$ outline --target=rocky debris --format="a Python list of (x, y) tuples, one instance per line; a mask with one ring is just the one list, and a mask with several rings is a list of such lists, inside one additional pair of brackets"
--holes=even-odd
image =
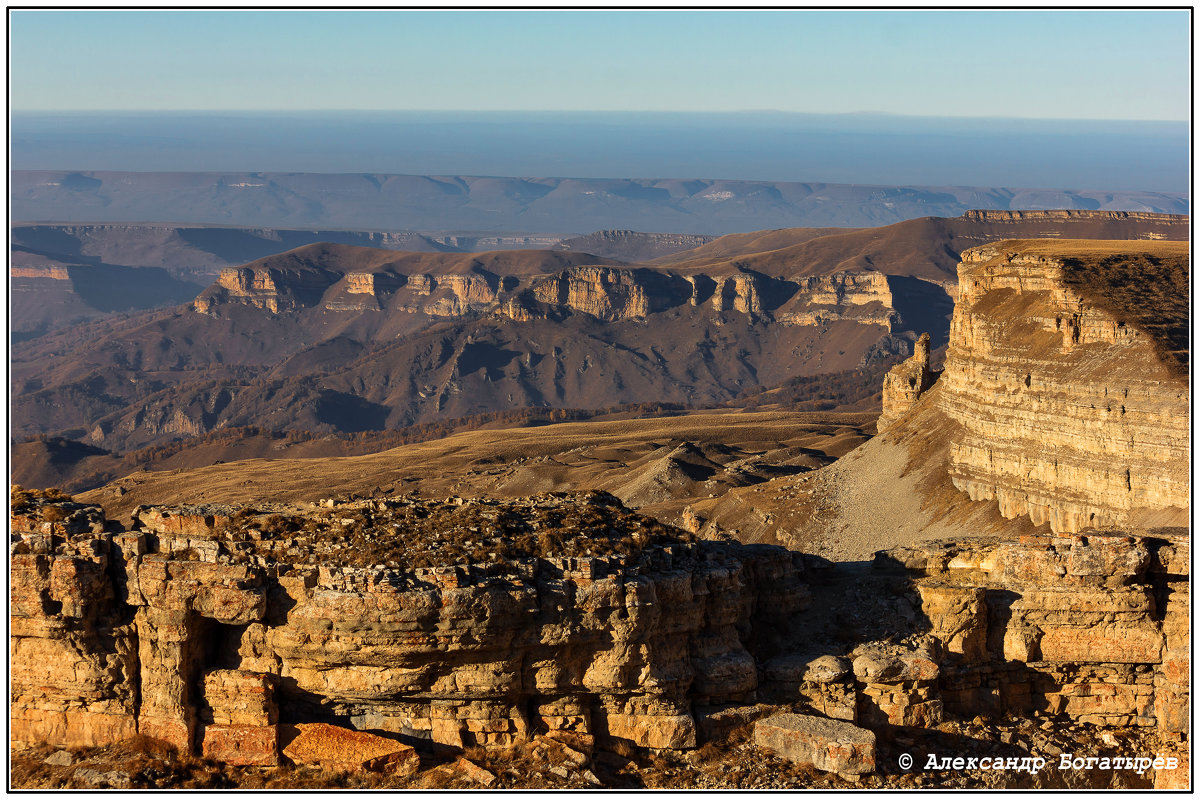
[(608, 558), (637, 560), (643, 548), (695, 541), (694, 535), (629, 511), (616, 498), (604, 491), (547, 493), (530, 498), (507, 501), (481, 499), (421, 500), (409, 497), (342, 502), (324, 499), (316, 513), (255, 513), (255, 509), (244, 509), (220, 531), (229, 563), (281, 563), (296, 568), (318, 565), (329, 569), (379, 567), (395, 570), (460, 564), (501, 575), (520, 572), (517, 562), (541, 558)]
[(295, 726), (299, 733), (283, 750), (283, 754), (297, 764), (314, 764), (329, 770), (356, 771), (362, 770), (407, 775), (417, 773), (421, 759), (412, 747), (376, 735), (322, 723), (302, 723)]
[(820, 770), (846, 775), (856, 775), (873, 772), (875, 768), (875, 735), (870, 731), (844, 722), (817, 717), (795, 714), (779, 714), (754, 723), (754, 741), (756, 745), (770, 750), (798, 765), (810, 765)]
[(459, 758), (453, 765), (453, 769), (457, 772), (461, 774), (473, 783), (486, 788), (491, 788), (496, 784), (497, 780), (496, 776), (492, 773), (475, 764), (466, 758)]
[(86, 787), (100, 789), (126, 789), (131, 788), (130, 776), (127, 772), (118, 770), (102, 771), (96, 769), (82, 767), (75, 770), (72, 777)]
[(70, 766), (75, 762), (73, 757), (67, 750), (59, 750), (44, 759), (44, 763), (53, 766)]
[[(993, 788), (1025, 789), (1040, 788), (1187, 788), (1187, 755), (1175, 769), (1117, 770), (1057, 769), (1058, 758), (1065, 753), (1085, 757), (1126, 756), (1132, 753), (1171, 754), (1175, 746), (1148, 728), (1111, 729), (1084, 724), (1055, 723), (1041, 716), (1010, 715), (947, 721), (935, 728), (879, 732), (876, 741), (876, 772), (844, 776), (797, 765), (753, 744), (753, 725), (743, 726), (698, 750), (631, 753), (629, 758), (600, 750), (593, 767), (577, 770), (547, 763), (527, 743), (499, 750), (470, 750), (467, 760), (496, 777), (495, 789), (580, 789), (598, 786), (611, 789), (774, 789), (917, 788), (966, 789)], [(221, 765), (211, 761), (181, 757), (164, 748), (147, 748), (145, 742), (124, 742), (117, 745), (69, 750), (77, 766), (87, 770), (81, 778), (73, 777), (74, 767), (50, 766), (43, 761), (53, 748), (15, 749), (11, 757), (14, 788), (91, 789), (84, 779), (118, 771), (129, 776), (129, 788), (254, 789), (329, 789), (484, 788), (455, 765), (462, 756), (453, 753), (410, 776), (361, 771), (331, 774), (309, 765), (262, 767)], [(1054, 763), (1031, 775), (1006, 770), (924, 770), (924, 757), (907, 770), (899, 765), (900, 755), (960, 753), (968, 742), (971, 755), (1012, 758), (1041, 754)], [(788, 708), (776, 706), (766, 713), (788, 712)]]
[(532, 751), (535, 756), (545, 758), (552, 763), (564, 763), (572, 768), (580, 768), (589, 763), (590, 757), (586, 754), (571, 747), (558, 739), (539, 735), (534, 738)]

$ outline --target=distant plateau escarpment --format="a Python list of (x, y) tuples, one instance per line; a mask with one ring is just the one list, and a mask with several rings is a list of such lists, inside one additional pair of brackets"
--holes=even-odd
[(898, 186), (699, 179), (616, 179), (427, 175), (266, 173), (79, 172), (15, 170), (11, 174), (11, 216), (15, 220), (65, 222), (160, 222), (298, 228), (577, 232), (636, 229), (714, 235), (782, 227), (852, 227), (879, 226), (930, 215), (953, 217), (972, 209), (1057, 209), (1189, 214), (1188, 197), (1171, 193), (948, 186)]
[(13, 402), (17, 436), (61, 436), (117, 453), (248, 425), (270, 431), (357, 434), (519, 409), (595, 409), (649, 402), (696, 408), (733, 403), (783, 387), (796, 399), (794, 382), (822, 376), (859, 376), (811, 382), (810, 392), (837, 385), (813, 410), (861, 411), (876, 406), (883, 369), (911, 353), (920, 333), (929, 333), (931, 358), (938, 363), (948, 340), (961, 251), (1018, 234), (1073, 238), (1186, 239), (1187, 218), (1107, 212), (979, 213), (955, 219), (922, 218), (883, 228), (842, 231), (795, 229), (732, 235), (637, 264), (569, 250), (508, 250), (476, 253), (410, 252), (328, 243), (314, 244), (225, 269), (189, 305), (93, 321), (19, 343), (13, 352)]

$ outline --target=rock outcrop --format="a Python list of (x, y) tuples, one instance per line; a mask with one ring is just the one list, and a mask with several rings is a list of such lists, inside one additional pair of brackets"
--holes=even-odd
[(1020, 710), (1108, 726), (1153, 726), (1176, 738), (1184, 730), (1177, 715), (1186, 705), (1187, 688), (1177, 682), (1187, 670), (1186, 657), (1179, 650), (1179, 631), (1188, 616), (1190, 540), (1185, 530), (1153, 537), (1114, 534), (1083, 536), (1023, 536), (1019, 541), (941, 542), (877, 555), (877, 567), (902, 566), (913, 573), (921, 609), (943, 651), (937, 684), (947, 712), (958, 714)]
[(1172, 296), (1186, 296), (1188, 247), (1182, 243), (1009, 241), (964, 252), (946, 367), (939, 383), (938, 406), (963, 429), (951, 444), (950, 475), (955, 486), (977, 500), (995, 500), (1006, 518), (1027, 513), (1036, 525), (1049, 522), (1053, 531), (1185, 523), (1189, 504), (1188, 452), (1187, 313)]
[(582, 252), (632, 262), (644, 261), (699, 247), (718, 238), (711, 235), (692, 234), (646, 233), (629, 230), (603, 230), (586, 235), (566, 239), (556, 244), (554, 249)]
[[(1090, 222), (1100, 227), (1095, 238), (1138, 238), (1150, 240), (1178, 239), (1180, 217), (1176, 215), (1142, 211), (1037, 209), (1031, 210), (969, 210), (961, 216), (968, 221), (997, 224), (1047, 221), (1052, 222)], [(1134, 237), (1128, 236), (1128, 223), (1139, 223), (1142, 227), (1141, 235)]]
[[(11, 645), (12, 741), (72, 746), (112, 742), (137, 733), (235, 764), (267, 765), (290, 753), (293, 760), (408, 773), (418, 762), (405, 744), (452, 751), (533, 739), (566, 751), (622, 741), (650, 749), (686, 749), (761, 714), (754, 703), (785, 704), (820, 721), (776, 717), (758, 723), (759, 744), (820, 769), (855, 774), (873, 770), (874, 731), (933, 728), (948, 720), (1016, 713), (1042, 716), (1052, 724), (1152, 729), (1163, 752), (1186, 760), (1188, 748), (1190, 545), (1186, 532), (953, 540), (879, 552), (871, 569), (837, 572), (777, 547), (703, 542), (629, 514), (607, 495), (547, 496), (520, 502), (381, 500), (323, 504), (304, 513), (273, 514), (244, 509), (142, 509), (127, 532), (88, 506), (26, 493), (13, 512)], [(360, 747), (348, 726), (375, 736)], [(1154, 779), (1171, 786), (1180, 776), (1163, 770)]]
[(938, 375), (930, 369), (930, 336), (926, 333), (920, 336), (914, 347), (914, 354), (908, 359), (890, 370), (885, 377), (882, 392), (882, 412), (877, 422), (877, 429), (880, 433), (910, 409), (923, 394), (932, 386)]
[[(632, 551), (602, 557), (495, 558), (414, 569), (337, 543), (365, 514), (378, 516), (387, 503), (329, 509), (311, 523), (323, 538), (316, 550), (270, 531), (299, 522), (262, 519), (243, 525), (202, 509), (139, 513), (133, 531), (113, 533), (90, 508), (71, 509), (67, 524), (48, 522), (61, 506), (42, 503), (24, 507), (14, 515), (12, 640), (14, 741), (52, 741), (71, 746), (111, 741), (138, 733), (239, 763), (268, 764), (279, 745), (279, 724), (348, 720), (355, 726), (441, 747), (507, 745), (540, 727), (656, 748), (689, 748), (698, 744), (692, 707), (751, 699), (758, 684), (755, 654), (808, 598), (796, 557), (782, 549), (685, 541), (656, 545), (623, 517), (614, 518)], [(612, 498), (570, 498), (604, 529)], [(551, 499), (521, 508), (530, 514), (559, 506)], [(515, 510), (492, 504), (483, 510), (510, 519)], [(576, 534), (542, 529), (533, 541)]]
[(277, 314), (311, 307), (332, 311), (398, 310), (437, 319), (491, 314), (521, 322), (581, 313), (606, 322), (647, 319), (650, 315), (683, 306), (705, 307), (716, 313), (732, 312), (760, 317), (786, 325), (820, 326), (843, 320), (895, 330), (903, 321), (896, 305), (905, 302), (895, 294), (941, 296), (948, 309), (948, 289), (934, 282), (912, 279), (896, 290), (887, 274), (867, 271), (840, 271), (827, 275), (778, 277), (728, 264), (712, 273), (629, 266), (597, 258), (597, 265), (578, 265), (558, 272), (520, 271), (509, 274), (492, 273), (480, 260), (467, 265), (468, 272), (413, 271), (398, 259), (393, 265), (375, 255), (369, 270), (338, 267), (337, 262), (368, 259), (359, 249), (325, 245), (300, 252), (222, 271), (218, 282), (197, 297), (192, 308), (202, 314), (220, 315), (224, 306), (248, 305)]

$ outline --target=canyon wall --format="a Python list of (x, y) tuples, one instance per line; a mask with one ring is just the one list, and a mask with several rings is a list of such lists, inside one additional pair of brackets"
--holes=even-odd
[(678, 272), (672, 270), (607, 266), (577, 266), (557, 273), (499, 275), (481, 267), (464, 274), (404, 273), (383, 269), (367, 272), (312, 267), (280, 269), (263, 264), (222, 270), (218, 281), (195, 298), (193, 309), (215, 317), (228, 305), (248, 305), (277, 314), (311, 307), (332, 311), (397, 310), (438, 319), (491, 314), (521, 322), (579, 313), (607, 322), (647, 319), (650, 315), (683, 306), (704, 307), (716, 312), (734, 312), (764, 318), (785, 325), (818, 326), (845, 320), (897, 330), (903, 321), (895, 293), (933, 292), (948, 310), (950, 288), (914, 278), (897, 290), (887, 276), (879, 272), (841, 271), (827, 275), (778, 278), (752, 271)]
[[(1187, 380), (1187, 243), (1009, 241), (965, 251), (959, 272), (959, 296), (952, 322), (945, 368), (936, 387), (936, 407), (958, 424), (950, 443), (950, 479), (974, 500), (995, 501), (1005, 518), (1027, 514), (1036, 526), (1048, 522), (1053, 532), (1076, 532), (1090, 528), (1136, 528), (1187, 524), (1190, 486), (1188, 473), (1189, 399)], [(881, 429), (889, 426), (928, 387), (908, 362), (888, 375)]]

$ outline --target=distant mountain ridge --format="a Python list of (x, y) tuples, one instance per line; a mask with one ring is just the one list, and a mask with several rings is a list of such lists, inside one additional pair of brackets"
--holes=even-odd
[(944, 186), (900, 186), (699, 179), (613, 179), (285, 173), (84, 172), (15, 170), (11, 174), (11, 217), (21, 221), (156, 222), (394, 230), (556, 231), (581, 233), (608, 229), (658, 230), (684, 234), (718, 235), (786, 227), (877, 227), (924, 216), (956, 217), (971, 209), (1079, 209), (1188, 214), (1187, 195), (1173, 193)]
[[(912, 340), (929, 331), (935, 350), (947, 341), (958, 257), (965, 248), (1015, 237), (1188, 239), (1187, 218), (1088, 212), (1054, 213), (995, 220), (924, 218), (883, 228), (816, 233), (808, 229), (775, 230), (717, 240), (659, 262), (635, 264), (562, 250), (513, 250), (484, 253), (410, 253), (322, 242), (225, 269), (190, 305), (86, 323), (14, 345), (11, 368), (15, 435), (49, 434), (120, 452), (226, 428), (253, 425), (266, 430), (359, 433), (525, 408), (598, 408), (646, 402), (704, 406), (729, 401), (798, 379), (875, 368), (910, 352)], [(846, 394), (847, 404), (869, 399), (879, 382), (872, 381), (866, 395)]]

